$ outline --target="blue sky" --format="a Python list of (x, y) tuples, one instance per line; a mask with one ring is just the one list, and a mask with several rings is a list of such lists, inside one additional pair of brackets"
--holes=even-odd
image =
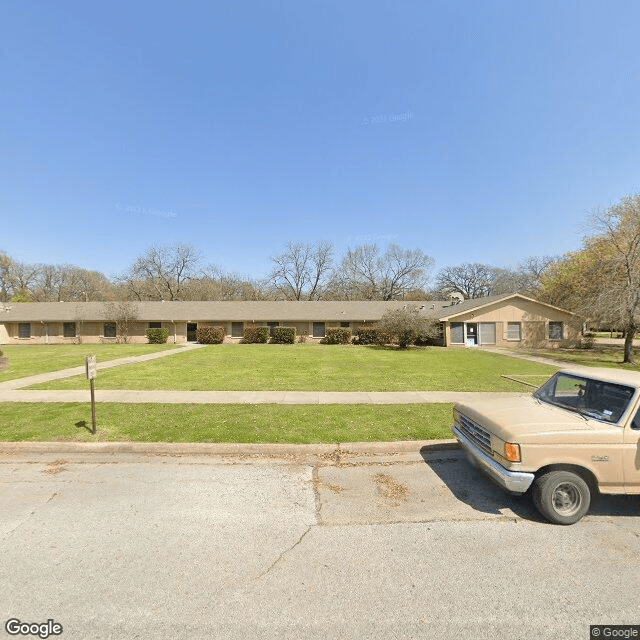
[(512, 267), (525, 256), (563, 253), (579, 246), (586, 214), (640, 190), (640, 51), (637, 45), (640, 4), (637, 0), (478, 1), (448, 0), (293, 0), (202, 2), (43, 2), (4, 0), (0, 10), (0, 250), (27, 262), (72, 263), (112, 275), (122, 271), (151, 244), (193, 243), (211, 264), (258, 278), (269, 270), (269, 258), (290, 241), (332, 240), (339, 252), (365, 242), (419, 248), (436, 259), (435, 269), (471, 260)]

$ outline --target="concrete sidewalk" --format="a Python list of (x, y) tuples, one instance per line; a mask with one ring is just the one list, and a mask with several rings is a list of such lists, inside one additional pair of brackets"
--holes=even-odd
[[(158, 391), (104, 390), (96, 389), (96, 402), (104, 403), (233, 404), (401, 404), (428, 403), (450, 403), (488, 397), (494, 398), (519, 396), (528, 394), (515, 392), (462, 392), (440, 391), (374, 392), (260, 391)], [(0, 390), (0, 402), (31, 403), (80, 403), (90, 401), (89, 388), (85, 390), (22, 390), (16, 389)]]

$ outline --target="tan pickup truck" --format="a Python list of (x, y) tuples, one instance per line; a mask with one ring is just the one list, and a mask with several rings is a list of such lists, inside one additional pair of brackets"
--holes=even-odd
[(472, 463), (486, 473), (505, 490), (514, 494), (525, 494), (529, 489), (536, 507), (548, 521), (560, 524), (574, 524), (588, 512), (592, 494), (597, 491), (606, 494), (640, 494), (640, 373), (613, 369), (576, 367), (558, 372), (531, 395), (455, 404), (453, 432)]

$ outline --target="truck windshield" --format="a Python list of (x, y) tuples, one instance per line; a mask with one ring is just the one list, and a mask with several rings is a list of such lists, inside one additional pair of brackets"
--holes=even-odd
[(598, 420), (610, 423), (617, 423), (627, 408), (635, 391), (633, 387), (558, 372), (532, 395), (540, 401), (564, 408)]

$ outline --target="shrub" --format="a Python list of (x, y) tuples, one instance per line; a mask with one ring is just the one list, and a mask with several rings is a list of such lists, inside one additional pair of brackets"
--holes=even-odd
[(169, 331), (165, 328), (151, 328), (146, 330), (146, 336), (150, 344), (162, 344), (166, 343), (168, 339)]
[(273, 336), (271, 342), (275, 344), (294, 344), (296, 340), (296, 332), (294, 327), (275, 327), (274, 329)]
[(580, 348), (585, 349), (593, 349), (595, 345), (595, 334), (591, 332), (586, 332), (582, 338), (580, 342)]
[(355, 338), (353, 340), (353, 344), (366, 345), (383, 345), (390, 341), (390, 337), (377, 327), (368, 327), (366, 328), (361, 328), (357, 329)]
[(406, 348), (420, 338), (422, 340), (435, 337), (437, 336), (439, 324), (432, 319), (424, 317), (416, 305), (404, 305), (406, 306), (389, 311), (382, 316), (379, 326), (389, 337), (391, 342), (398, 344), (400, 348)]
[(352, 339), (352, 334), (350, 329), (346, 328), (330, 328), (326, 330), (326, 335), (324, 341), (325, 344), (349, 344)]
[(263, 344), (268, 342), (269, 336), (269, 327), (258, 327), (250, 326), (245, 328), (244, 333), (244, 337), (242, 341), (244, 343), (250, 344), (251, 343), (258, 343)]
[(415, 346), (444, 346), (444, 328), (443, 324), (436, 320), (426, 320), (424, 326), (414, 341)]
[(196, 338), (199, 343), (204, 344), (219, 344), (223, 342), (226, 335), (225, 327), (216, 326), (214, 327), (198, 327), (196, 333)]
[(441, 334), (435, 335), (431, 335), (421, 334), (416, 337), (413, 344), (417, 346), (444, 346), (444, 338)]

